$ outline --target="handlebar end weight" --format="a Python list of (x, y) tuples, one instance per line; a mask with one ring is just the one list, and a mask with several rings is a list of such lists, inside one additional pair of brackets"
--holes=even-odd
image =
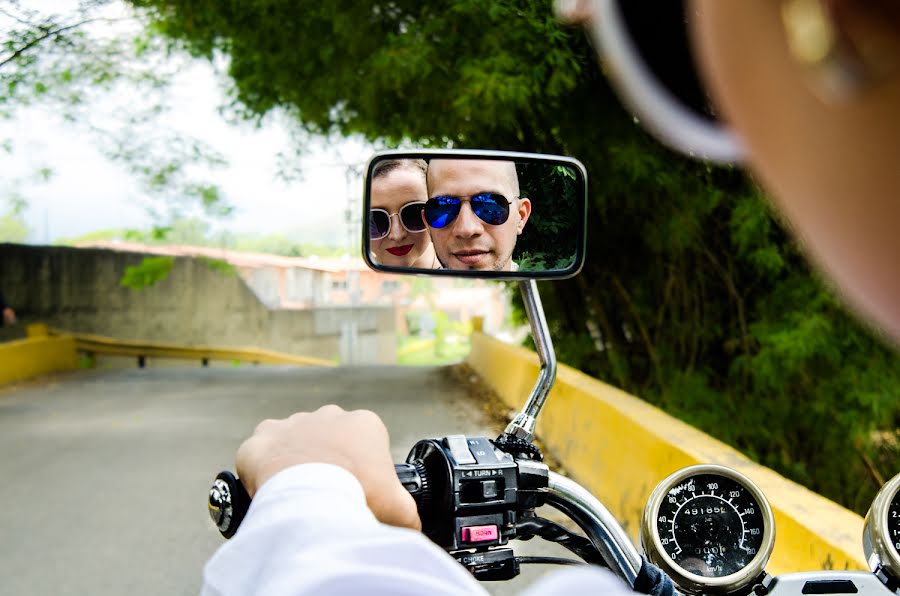
[(239, 479), (227, 470), (218, 474), (209, 492), (208, 505), (208, 513), (220, 532), (227, 540), (234, 535), (248, 511), (251, 499)]

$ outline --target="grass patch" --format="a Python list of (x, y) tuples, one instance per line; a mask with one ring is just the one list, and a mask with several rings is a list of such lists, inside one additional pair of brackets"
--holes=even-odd
[(450, 364), (462, 361), (468, 356), (470, 349), (469, 337), (461, 337), (456, 341), (445, 341), (443, 347), (438, 352), (436, 344), (433, 340), (425, 340), (407, 337), (401, 339), (397, 352), (397, 364), (412, 366), (429, 366)]

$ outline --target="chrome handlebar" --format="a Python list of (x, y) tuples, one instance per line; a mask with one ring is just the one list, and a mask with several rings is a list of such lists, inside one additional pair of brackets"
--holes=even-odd
[(572, 519), (584, 532), (601, 554), (611, 569), (632, 587), (642, 566), (641, 556), (622, 527), (603, 504), (584, 488), (572, 480), (551, 471), (549, 477), (547, 505), (559, 510)]

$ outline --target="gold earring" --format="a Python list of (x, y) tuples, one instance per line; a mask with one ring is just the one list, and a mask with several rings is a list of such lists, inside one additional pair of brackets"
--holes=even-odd
[(784, 0), (781, 5), (781, 15), (789, 51), (797, 62), (809, 71), (811, 87), (824, 101), (842, 101), (856, 96), (874, 83), (896, 70), (900, 59), (900, 35), (879, 12), (877, 2), (869, 0)]

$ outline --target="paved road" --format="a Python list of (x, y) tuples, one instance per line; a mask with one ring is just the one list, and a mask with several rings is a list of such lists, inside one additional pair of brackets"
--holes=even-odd
[[(210, 481), (219, 470), (232, 467), (234, 449), (260, 420), (336, 402), (348, 409), (366, 407), (381, 414), (391, 431), (395, 460), (400, 462), (418, 438), (457, 433), (495, 435), (498, 429), (466, 394), (465, 387), (435, 368), (373, 368), (293, 369), (244, 367), (240, 368), (154, 369), (80, 372), (0, 394), (0, 593), (22, 595), (92, 595), (197, 594), (201, 566), (222, 541), (206, 515), (205, 500)], [(495, 594), (514, 593), (547, 567), (532, 567), (514, 582), (486, 585)], [(561, 554), (554, 546), (537, 552), (535, 540), (516, 548), (520, 554)]]

